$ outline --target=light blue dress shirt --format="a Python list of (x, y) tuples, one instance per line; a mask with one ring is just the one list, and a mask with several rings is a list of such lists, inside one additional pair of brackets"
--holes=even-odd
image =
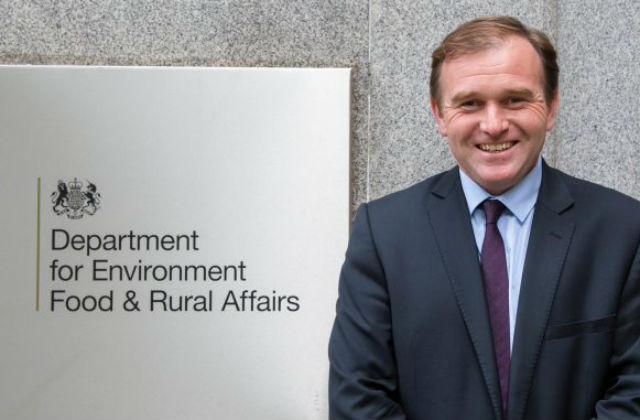
[(541, 182), (542, 170), (541, 156), (535, 166), (519, 183), (501, 195), (493, 196), (487, 192), (460, 169), (460, 175), (462, 186), (467, 202), (478, 251), (479, 259), (485, 234), (485, 217), (484, 212), (479, 206), (486, 198), (493, 198), (502, 202), (506, 208), (498, 220), (498, 228), (504, 241), (509, 282), (509, 309), (510, 331), (510, 344), (512, 348), (522, 275), (529, 239), (535, 204), (537, 200)]

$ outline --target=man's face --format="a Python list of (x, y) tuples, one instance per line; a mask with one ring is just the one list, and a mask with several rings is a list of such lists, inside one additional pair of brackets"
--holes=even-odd
[(532, 45), (523, 38), (512, 35), (494, 48), (445, 60), (442, 66), (439, 82), (441, 95), (440, 106), (431, 97), (431, 107), (442, 135), (447, 138), (452, 153), (462, 170), (478, 184), (491, 194), (501, 194), (519, 182), (533, 168), (542, 149), (546, 133), (554, 126), (557, 103), (557, 92), (549, 105), (545, 100), (543, 86), (543, 73), (541, 60)]

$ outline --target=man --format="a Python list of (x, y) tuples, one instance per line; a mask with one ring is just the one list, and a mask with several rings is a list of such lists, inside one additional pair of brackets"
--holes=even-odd
[(554, 49), (546, 36), (511, 17), (489, 17), (466, 22), (446, 37), (433, 54), (431, 85), (431, 107), (441, 134), (446, 138), (459, 167), (426, 180), (410, 188), (359, 207), (341, 275), (336, 318), (330, 341), (330, 416), (337, 419), (416, 418), (478, 419), (499, 418), (640, 418), (640, 203), (619, 193), (572, 177), (547, 166), (539, 156), (547, 133), (554, 125), (558, 100), (558, 68)]

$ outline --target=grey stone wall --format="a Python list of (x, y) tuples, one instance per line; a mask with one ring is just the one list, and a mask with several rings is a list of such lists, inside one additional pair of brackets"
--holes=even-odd
[(636, 0), (492, 0), (488, 1), (402, 0), (208, 0), (95, 0), (40, 0), (20, 1), (0, 0), (0, 64), (57, 64), (340, 67), (353, 67), (352, 120), (352, 206), (407, 186), (454, 164), (428, 110), (429, 53), (444, 35), (464, 20), (484, 14), (511, 14), (549, 33), (558, 47), (561, 69), (560, 114), (556, 129), (549, 137), (543, 153), (548, 162), (575, 175), (613, 187), (640, 199), (640, 139), (640, 47), (640, 8)]
[(614, 188), (640, 199), (640, 3), (636, 0), (623, 1), (575, 0), (561, 0), (558, 9), (558, 47), (561, 69), (561, 112), (556, 131), (557, 142), (553, 155), (556, 166), (570, 173)]

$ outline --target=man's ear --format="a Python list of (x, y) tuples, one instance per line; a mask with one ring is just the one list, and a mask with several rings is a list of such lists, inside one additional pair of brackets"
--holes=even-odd
[(553, 92), (553, 96), (550, 104), (549, 105), (548, 115), (547, 119), (546, 130), (549, 131), (554, 127), (556, 119), (557, 114), (557, 110), (559, 102), (558, 93), (557, 89)]
[(436, 99), (430, 94), (430, 107), (435, 118), (437, 124), (439, 128), (440, 133), (443, 137), (447, 137), (446, 125), (443, 119)]

